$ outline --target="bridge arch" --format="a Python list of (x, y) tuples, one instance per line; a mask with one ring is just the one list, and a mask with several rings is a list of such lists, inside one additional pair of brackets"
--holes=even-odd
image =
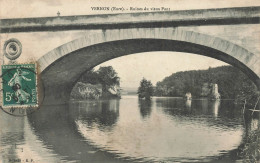
[(45, 100), (49, 103), (65, 103), (68, 101), (70, 92), (74, 84), (85, 71), (89, 70), (97, 65), (114, 58), (126, 55), (143, 52), (156, 51), (170, 51), (192, 53), (211, 57), (228, 63), (238, 68), (248, 75), (248, 76), (260, 89), (260, 72), (259, 68), (260, 62), (260, 56), (252, 53), (240, 46), (217, 37), (212, 36), (191, 31), (186, 31), (175, 28), (135, 28), (131, 29), (123, 29), (105, 30), (101, 33), (85, 36), (60, 46), (47, 53), (38, 60), (41, 76), (45, 89)]

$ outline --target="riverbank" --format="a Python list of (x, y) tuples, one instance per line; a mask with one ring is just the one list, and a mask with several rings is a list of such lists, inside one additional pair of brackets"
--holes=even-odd
[(194, 70), (181, 72), (177, 72), (165, 78), (161, 81), (157, 82), (155, 89), (154, 95), (171, 96), (183, 96), (189, 91), (193, 97), (206, 96), (211, 92), (216, 93), (215, 89), (218, 88), (218, 92), (223, 99), (235, 99), (240, 100), (247, 99), (247, 101), (253, 99), (252, 102), (254, 102), (255, 98), (259, 96), (256, 95), (259, 94), (256, 86), (247, 76), (238, 69), (234, 67), (230, 66), (220, 66), (222, 67), (210, 68), (207, 70)]
[(121, 97), (120, 94), (120, 90), (116, 87), (109, 88), (107, 91), (104, 91), (101, 84), (94, 84), (79, 82), (77, 82), (75, 86), (73, 88), (71, 94), (71, 99), (76, 100), (83, 100), (96, 99), (94, 100), (103, 99), (118, 99)]

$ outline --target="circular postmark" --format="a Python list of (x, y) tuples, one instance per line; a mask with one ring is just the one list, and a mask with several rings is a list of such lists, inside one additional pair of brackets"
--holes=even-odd
[(17, 39), (13, 38), (11, 39), (10, 39), (6, 41), (5, 41), (3, 49), (3, 52), (6, 57), (11, 60), (15, 60), (16, 59), (21, 55), (22, 51), (22, 45), (20, 41)]
[(36, 64), (18, 64), (14, 65), (2, 65), (2, 77), (1, 75), (2, 83), (2, 88), (1, 93), (2, 99), (1, 104), (1, 109), (5, 112), (11, 115), (18, 116), (25, 116), (34, 112), (39, 109), (39, 100), (41, 105), (42, 101), (43, 103), (44, 96), (43, 92), (44, 88), (42, 83), (39, 77), (37, 77), (37, 69)]

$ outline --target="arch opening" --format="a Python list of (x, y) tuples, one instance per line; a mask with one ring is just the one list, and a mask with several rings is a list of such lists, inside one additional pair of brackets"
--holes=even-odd
[[(115, 58), (128, 55), (145, 52), (165, 51), (174, 52), (181, 52), (202, 55), (220, 60), (240, 69), (243, 72), (254, 82), (259, 90), (260, 86), (260, 80), (258, 74), (247, 65), (247, 63), (251, 62), (249, 57), (255, 56), (253, 54), (248, 52), (247, 56), (243, 57), (245, 61), (237, 59), (235, 56), (215, 48), (197, 43), (180, 40), (175, 40), (155, 38), (140, 38), (136, 39), (126, 39), (122, 40), (106, 41), (99, 43), (81, 47), (71, 52), (61, 55), (57, 55), (57, 51), (62, 52), (62, 46), (55, 50), (56, 55), (51, 60), (49, 66), (43, 66), (41, 74), (43, 82), (45, 86), (45, 96), (48, 102), (52, 101), (55, 103), (59, 101), (58, 103), (67, 103), (71, 89), (83, 73), (102, 63)], [(54, 53), (48, 53), (46, 56), (50, 58), (50, 55)], [(68, 47), (70, 43), (63, 45)], [(42, 62), (43, 58), (38, 61)], [(234, 53), (233, 49), (230, 53)], [(238, 47), (238, 49), (242, 47)]]

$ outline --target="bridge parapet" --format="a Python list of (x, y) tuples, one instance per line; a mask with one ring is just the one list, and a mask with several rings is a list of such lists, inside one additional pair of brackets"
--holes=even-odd
[(43, 31), (52, 31), (71, 30), (94, 29), (112, 29), (135, 28), (167, 27), (185, 26), (198, 25), (211, 25), (244, 24), (260, 24), (260, 7), (240, 7), (238, 8), (230, 8), (212, 9), (190, 10), (177, 11), (157, 12), (128, 13), (122, 14), (91, 15), (67, 16), (48, 17), (40, 18), (7, 19), (0, 19), (0, 33), (20, 32)]

